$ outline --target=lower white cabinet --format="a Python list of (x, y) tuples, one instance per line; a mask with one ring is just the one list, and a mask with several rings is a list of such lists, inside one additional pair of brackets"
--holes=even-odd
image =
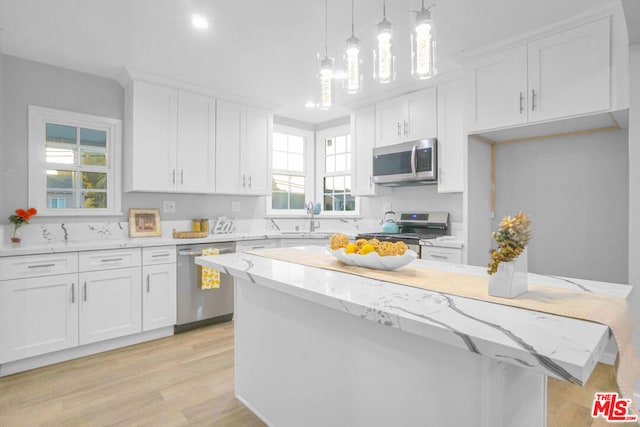
[(282, 247), (310, 246), (327, 246), (329, 243), (329, 238), (282, 238), (279, 242), (279, 246)]
[(431, 247), (421, 246), (421, 259), (426, 259), (436, 261), (446, 262), (460, 264), (462, 263), (462, 250), (457, 248)]
[(76, 273), (0, 281), (0, 364), (73, 347), (78, 345), (78, 275)]
[(259, 239), (255, 240), (251, 240), (241, 241), (236, 242), (236, 252), (241, 252), (253, 250), (269, 248), (273, 248), (277, 247), (277, 240), (271, 239)]
[(86, 344), (141, 332), (141, 276), (140, 267), (84, 272), (79, 273), (79, 280), (81, 284), (81, 295), (79, 319), (79, 344)]
[(176, 299), (177, 291), (176, 246), (166, 247), (143, 248), (142, 287), (142, 330), (147, 331), (176, 324), (177, 314), (177, 303)]

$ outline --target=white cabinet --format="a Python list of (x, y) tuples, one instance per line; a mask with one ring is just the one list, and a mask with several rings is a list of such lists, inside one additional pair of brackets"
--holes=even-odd
[(146, 331), (176, 324), (176, 313), (177, 303), (176, 299), (177, 287), (176, 264), (176, 246), (168, 247), (159, 247), (143, 248), (143, 264), (142, 273), (143, 281), (142, 310), (142, 330)]
[(429, 88), (376, 104), (376, 146), (384, 146), (401, 142), (436, 137), (437, 131), (436, 88)]
[(462, 263), (462, 249), (453, 248), (433, 247), (421, 246), (421, 259), (426, 259), (436, 261), (453, 263), (460, 264)]
[(351, 133), (353, 146), (352, 165), (352, 194), (356, 196), (368, 196), (375, 195), (375, 185), (373, 181), (372, 151), (375, 145), (375, 107), (372, 105), (353, 112), (351, 115)]
[(219, 100), (217, 105), (216, 152), (216, 193), (265, 195), (270, 193), (271, 188), (270, 181), (271, 160), (272, 115), (264, 111), (229, 101)]
[(610, 17), (606, 17), (559, 33), (475, 62), (468, 67), (466, 72), (469, 92), (469, 130), (484, 130), (609, 110), (611, 103)]
[(0, 364), (76, 346), (78, 342), (78, 277), (76, 273), (0, 281)]
[(462, 192), (464, 188), (463, 174), (464, 170), (464, 142), (465, 136), (463, 124), (464, 111), (462, 82), (455, 81), (438, 86), (438, 141), (437, 145), (438, 167), (438, 192)]
[(86, 344), (131, 334), (141, 331), (141, 291), (140, 248), (130, 249), (93, 251), (79, 253), (79, 297), (80, 301), (79, 322), (79, 344)]
[(214, 157), (215, 153), (215, 102), (214, 98), (140, 81), (133, 81), (125, 88), (125, 191), (144, 191), (213, 193), (215, 189)]
[(325, 246), (329, 245), (329, 238), (282, 238), (279, 242), (279, 247), (286, 247), (309, 246)]
[(258, 239), (252, 240), (240, 241), (236, 242), (236, 252), (241, 252), (259, 249), (272, 248), (278, 247), (277, 240), (271, 239)]

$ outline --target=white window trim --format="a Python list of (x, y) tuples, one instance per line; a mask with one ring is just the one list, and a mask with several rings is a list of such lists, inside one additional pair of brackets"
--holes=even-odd
[[(314, 156), (316, 160), (315, 189), (315, 197), (323, 207), (323, 182), (325, 163), (325, 149), (324, 140), (347, 134), (351, 134), (351, 128), (350, 124), (346, 124), (339, 126), (316, 131), (316, 151)], [(360, 217), (360, 198), (355, 195), (355, 210), (351, 211), (335, 212), (337, 211), (325, 212), (322, 210), (320, 216), (333, 217)], [(351, 152), (352, 160), (351, 164), (353, 168), (353, 156), (355, 155), (353, 135), (351, 135)], [(351, 170), (352, 183), (352, 191), (355, 182), (353, 176), (355, 171)]]
[[(28, 130), (29, 169), (28, 194), (29, 206), (37, 208), (39, 216), (121, 216), (121, 176), (122, 120), (34, 106), (28, 106), (28, 112), (29, 119)], [(46, 172), (48, 167), (46, 162), (45, 125), (48, 121), (73, 126), (103, 130), (107, 132), (108, 146), (108, 152), (107, 209), (49, 209), (47, 203), (47, 183)]]
[[(310, 201), (314, 195), (314, 157), (315, 143), (314, 132), (302, 129), (282, 125), (274, 124), (273, 129), (273, 133), (282, 133), (301, 137), (305, 138), (305, 144), (304, 167), (306, 198), (306, 202)], [(292, 209), (288, 210), (272, 209), (272, 197), (271, 190), (266, 198), (266, 215), (270, 217), (299, 217), (306, 214), (306, 209)], [(272, 170), (271, 164), (269, 166), (271, 173), (269, 180), (269, 188), (271, 188), (271, 182), (273, 174), (279, 172)]]

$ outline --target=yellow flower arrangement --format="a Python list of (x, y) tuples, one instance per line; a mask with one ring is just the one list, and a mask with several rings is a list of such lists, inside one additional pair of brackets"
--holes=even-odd
[(521, 254), (531, 238), (531, 233), (530, 229), (531, 219), (521, 211), (512, 217), (508, 216), (504, 217), (500, 223), (498, 232), (492, 232), (492, 237), (498, 244), (498, 248), (491, 251), (491, 260), (488, 264), (488, 275), (497, 272), (499, 262), (505, 262), (512, 261)]

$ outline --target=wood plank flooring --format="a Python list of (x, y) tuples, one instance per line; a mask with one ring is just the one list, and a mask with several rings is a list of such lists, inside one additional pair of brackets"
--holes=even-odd
[[(0, 378), (0, 427), (45, 426), (264, 426), (264, 424), (234, 397), (233, 322), (203, 328), (166, 338)], [(615, 391), (612, 367), (599, 364), (585, 388), (550, 379), (548, 396), (548, 427), (583, 427), (609, 425), (601, 419), (595, 421), (589, 416), (595, 391)]]

